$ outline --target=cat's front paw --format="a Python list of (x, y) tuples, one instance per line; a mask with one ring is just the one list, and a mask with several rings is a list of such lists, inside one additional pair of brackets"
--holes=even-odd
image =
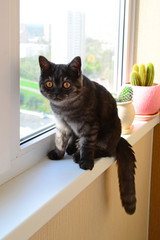
[(64, 155), (65, 154), (57, 149), (53, 149), (55, 150), (50, 151), (47, 155), (49, 159), (54, 160), (59, 160), (63, 158)]
[(84, 169), (85, 170), (92, 170), (94, 166), (94, 160), (85, 159), (81, 159), (80, 156), (80, 151), (77, 151), (73, 156), (73, 158), (74, 162), (79, 164), (80, 168)]
[(79, 164), (80, 168), (84, 169), (85, 170), (92, 170), (94, 166), (94, 160), (88, 160), (84, 159), (86, 160), (80, 159)]

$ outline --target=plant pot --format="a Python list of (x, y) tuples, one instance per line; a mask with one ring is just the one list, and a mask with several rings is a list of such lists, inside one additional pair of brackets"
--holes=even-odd
[(132, 124), (135, 116), (135, 111), (133, 106), (132, 101), (127, 101), (129, 102), (117, 102), (118, 115), (121, 121), (122, 133), (123, 134), (130, 134), (132, 132), (133, 126)]
[(138, 115), (154, 115), (159, 111), (160, 105), (160, 86), (159, 84), (155, 84), (152, 86), (132, 86), (133, 88), (133, 103), (135, 110), (135, 114)]

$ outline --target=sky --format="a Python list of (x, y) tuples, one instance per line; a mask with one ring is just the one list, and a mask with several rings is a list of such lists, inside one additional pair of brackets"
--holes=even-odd
[(94, 38), (97, 36), (98, 38), (105, 39), (107, 35), (112, 35), (109, 37), (113, 38), (116, 31), (118, 22), (119, 0), (100, 0), (96, 1), (90, 0), (83, 0), (79, 1), (73, 0), (61, 0), (57, 1), (53, 0), (20, 0), (20, 22), (27, 24), (35, 23), (33, 24), (39, 24), (52, 23), (57, 24), (61, 21), (65, 21), (66, 10), (75, 11), (81, 12), (85, 14), (86, 20), (86, 31), (88, 35)]

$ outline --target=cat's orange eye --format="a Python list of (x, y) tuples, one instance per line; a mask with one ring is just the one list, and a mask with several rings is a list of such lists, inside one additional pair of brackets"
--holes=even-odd
[(69, 82), (64, 82), (63, 87), (67, 89), (71, 86), (71, 83)]
[(51, 81), (47, 81), (46, 84), (47, 87), (50, 88), (54, 85), (53, 84)]

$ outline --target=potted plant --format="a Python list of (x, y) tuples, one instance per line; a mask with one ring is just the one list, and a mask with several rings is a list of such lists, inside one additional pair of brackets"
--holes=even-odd
[(135, 111), (132, 102), (133, 95), (133, 91), (131, 86), (125, 86), (120, 93), (115, 99), (117, 103), (118, 114), (121, 121), (122, 133), (123, 134), (130, 134), (133, 128), (133, 125), (132, 125), (135, 115)]
[(142, 64), (139, 66), (136, 64), (133, 65), (133, 69), (131, 73), (131, 79), (130, 81), (133, 87), (133, 103), (135, 110), (136, 115), (136, 119), (143, 120), (149, 120), (156, 116), (158, 114), (160, 106), (160, 85), (155, 83), (153, 83), (154, 79), (154, 65), (151, 63), (149, 63), (146, 68), (144, 64)]

